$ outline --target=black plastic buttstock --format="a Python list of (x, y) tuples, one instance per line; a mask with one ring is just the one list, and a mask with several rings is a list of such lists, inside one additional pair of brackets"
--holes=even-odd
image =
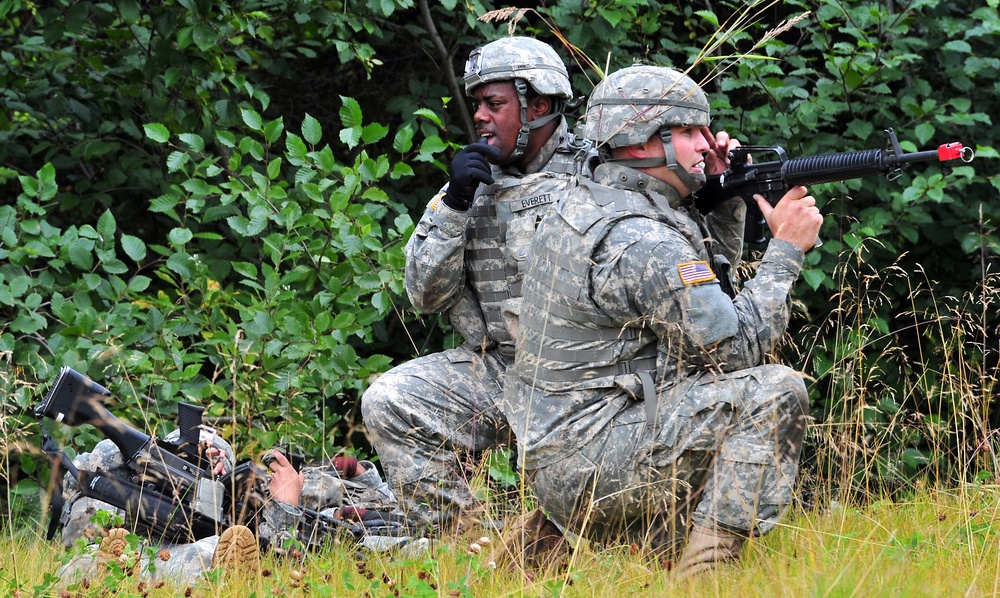
[(111, 392), (89, 378), (67, 366), (62, 368), (55, 382), (43, 401), (35, 409), (36, 416), (44, 416), (73, 427), (85, 424), (92, 425), (114, 442), (127, 462), (135, 458), (150, 441), (151, 437), (127, 425), (111, 413), (105, 406), (102, 399), (111, 396)]

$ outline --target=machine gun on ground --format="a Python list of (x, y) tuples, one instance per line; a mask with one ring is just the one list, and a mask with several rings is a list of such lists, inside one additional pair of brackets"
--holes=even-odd
[[(152, 438), (121, 421), (104, 406), (103, 399), (112, 395), (109, 390), (68, 367), (63, 367), (47, 396), (35, 409), (35, 415), (72, 426), (90, 424), (115, 444), (132, 475), (127, 479), (99, 471), (78, 469), (47, 432), (43, 436), (43, 449), (53, 461), (52, 517), (48, 533), (49, 540), (55, 536), (62, 507), (62, 469), (70, 473), (79, 484), (83, 495), (108, 503), (125, 511), (130, 527), (158, 542), (188, 542), (220, 533), (228, 525), (243, 524), (253, 528), (268, 496), (265, 486), (267, 471), (248, 460), (238, 463), (232, 471), (216, 477), (202, 449), (200, 439), (202, 408), (184, 403), (178, 405), (179, 438), (175, 441)], [(303, 509), (299, 528), (306, 547), (317, 548), (330, 536), (348, 535), (358, 543), (371, 536), (399, 539), (421, 536), (426, 533), (403, 516), (383, 510), (348, 506), (340, 508), (337, 518), (312, 509)], [(291, 453), (285, 448), (284, 453), (297, 470), (301, 469), (304, 457)]]
[[(776, 146), (740, 146), (729, 152), (730, 166), (726, 172), (716, 177), (710, 176), (706, 185), (696, 196), (696, 205), (702, 213), (707, 214), (721, 202), (736, 196), (742, 197), (747, 206), (745, 239), (753, 244), (764, 242), (763, 232), (766, 222), (754, 198), (756, 194), (763, 195), (773, 207), (790, 188), (799, 185), (806, 186), (841, 181), (875, 175), (885, 175), (889, 181), (897, 179), (911, 163), (930, 161), (948, 161), (961, 158), (965, 163), (974, 160), (974, 151), (958, 142), (943, 144), (937, 150), (903, 153), (893, 129), (885, 129), (884, 148), (840, 153), (788, 158), (784, 148)], [(772, 153), (778, 156), (778, 161), (751, 163), (750, 156), (761, 153)]]
[(216, 479), (200, 445), (200, 431), (203, 408), (184, 403), (178, 405), (179, 438), (175, 441), (153, 438), (125, 424), (104, 406), (103, 399), (112, 395), (110, 391), (69, 367), (63, 367), (48, 394), (34, 410), (40, 420), (45, 417), (70, 426), (90, 424), (116, 445), (132, 475), (126, 479), (78, 469), (47, 433), (43, 436), (43, 450), (52, 458), (55, 477), (60, 486), (53, 494), (53, 521), (50, 525), (49, 536), (54, 536), (61, 500), (61, 467), (78, 481), (83, 495), (109, 503), (125, 511), (130, 523), (158, 540), (191, 541), (218, 533), (240, 513), (248, 520), (246, 504), (232, 499), (236, 496), (245, 496), (247, 483), (253, 478), (251, 464), (244, 464)]

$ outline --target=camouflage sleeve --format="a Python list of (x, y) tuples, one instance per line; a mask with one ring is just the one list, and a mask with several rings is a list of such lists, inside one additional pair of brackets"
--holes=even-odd
[(279, 550), (285, 547), (289, 540), (296, 540), (298, 524), (303, 514), (302, 509), (284, 502), (273, 500), (268, 500), (263, 508), (261, 515), (258, 521), (257, 530), (261, 539), (274, 549)]
[(442, 200), (446, 185), (429, 203), (406, 247), (405, 286), (409, 299), (416, 310), (425, 313), (441, 313), (455, 302), (465, 284), (464, 255), (466, 241), (465, 233), (469, 218), (468, 213), (456, 211), (445, 205)]
[(789, 319), (791, 289), (800, 271), (804, 254), (794, 244), (772, 240), (756, 275), (733, 300), (726, 295), (708, 264), (680, 233), (671, 227), (648, 220), (630, 220), (616, 225), (608, 240), (618, 239), (621, 247), (627, 247), (620, 255), (614, 270), (628, 288), (624, 291), (637, 315), (646, 318), (664, 344), (677, 348), (677, 352), (688, 364), (711, 366), (728, 372), (758, 365), (783, 335)]
[(458, 297), (453, 305), (447, 309), (445, 315), (448, 322), (459, 335), (467, 342), (476, 347), (487, 347), (491, 341), (486, 321), (479, 301), (472, 288), (467, 284), (460, 292)]
[(713, 237), (717, 243), (717, 251), (726, 257), (734, 269), (738, 267), (742, 256), (746, 214), (746, 205), (741, 199), (737, 198), (730, 201), (724, 202), (715, 208), (706, 218), (707, 223)]

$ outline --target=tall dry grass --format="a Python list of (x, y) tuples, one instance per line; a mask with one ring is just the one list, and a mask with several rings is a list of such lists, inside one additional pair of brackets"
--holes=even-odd
[[(998, 345), (997, 308), (1000, 285), (996, 276), (985, 271), (980, 286), (959, 297), (936, 296), (937, 283), (902, 267), (874, 272), (855, 254), (848, 254), (837, 273), (840, 290), (830, 317), (816, 328), (814, 337), (834, 338), (838, 349), (831, 363), (823, 364), (819, 343), (789, 348), (824, 387), (827, 413), (809, 428), (809, 457), (803, 464), (802, 495), (808, 499), (793, 508), (773, 533), (749, 542), (741, 563), (680, 583), (661, 567), (638, 557), (625, 547), (600, 550), (580, 544), (569, 568), (530, 575), (490, 568), (486, 554), (468, 552), (469, 538), (447, 538), (417, 556), (392, 553), (359, 554), (348, 544), (333, 546), (301, 563), (267, 554), (263, 575), (232, 579), (210, 576), (194, 587), (151, 584), (115, 571), (83, 586), (54, 579), (53, 572), (74, 554), (44, 540), (44, 520), (23, 517), (16, 509), (42, 507), (7, 487), (0, 550), (0, 595), (19, 596), (605, 596), (1000, 596), (1000, 490), (997, 437), (992, 409), (996, 389)], [(40, 398), (39, 390), (21, 386), (7, 361), (0, 371), (5, 410), (0, 420), (3, 447), (0, 476), (10, 481), (18, 465), (17, 450), (33, 450), (29, 437), (37, 428), (15, 426), (10, 413)], [(531, 493), (520, 489), (501, 496), (489, 494), (483, 470), (476, 479), (497, 513), (508, 509), (510, 495), (527, 510)], [(902, 289), (908, 300), (891, 322), (873, 316)], [(932, 458), (921, 462), (915, 449)], [(903, 381), (894, 388), (887, 380)]]

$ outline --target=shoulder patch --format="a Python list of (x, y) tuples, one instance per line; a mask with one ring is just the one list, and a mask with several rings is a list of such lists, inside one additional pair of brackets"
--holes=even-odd
[(681, 281), (685, 285), (689, 285), (712, 281), (716, 279), (716, 276), (706, 261), (695, 261), (680, 264), (677, 266)]
[(440, 202), (443, 198), (446, 193), (442, 190), (432, 198), (429, 204), (429, 209), (436, 211)]

